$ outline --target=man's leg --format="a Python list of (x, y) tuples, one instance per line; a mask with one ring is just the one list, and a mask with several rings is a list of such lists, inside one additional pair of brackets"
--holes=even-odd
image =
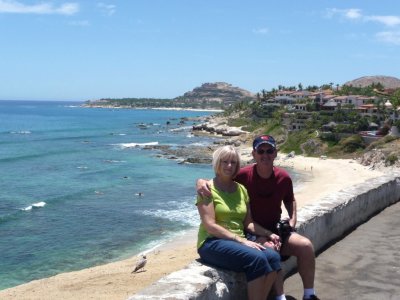
[[(302, 279), (304, 289), (314, 288), (315, 266), (315, 258), (313, 245), (309, 239), (296, 233), (292, 233), (288, 239), (283, 245), (280, 251), (281, 255), (296, 256), (297, 258), (297, 263), (298, 271)], [(276, 282), (277, 284), (279, 279), (278, 278)], [(282, 284), (283, 286), (283, 279)]]

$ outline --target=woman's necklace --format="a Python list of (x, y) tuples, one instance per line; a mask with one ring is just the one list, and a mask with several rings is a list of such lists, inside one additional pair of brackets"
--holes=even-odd
[(236, 191), (237, 187), (236, 182), (232, 181), (226, 182), (221, 181), (218, 177), (215, 177), (214, 180), (214, 184), (218, 190), (219, 190), (226, 193), (232, 193)]

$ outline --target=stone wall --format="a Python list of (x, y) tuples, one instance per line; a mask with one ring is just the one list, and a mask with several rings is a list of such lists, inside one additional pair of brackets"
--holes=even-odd
[[(332, 242), (340, 238), (347, 232), (353, 229), (384, 209), (400, 200), (400, 173), (395, 173), (372, 179), (363, 183), (331, 195), (322, 199), (316, 203), (305, 206), (299, 210), (297, 229), (299, 233), (304, 235), (311, 239), (317, 253)], [(203, 265), (196, 260), (184, 269), (175, 272), (161, 279), (133, 296), (129, 297), (129, 300), (146, 299), (239, 299), (247, 299), (246, 282), (244, 274), (217, 269)], [(283, 264), (285, 275), (296, 269), (296, 262), (293, 257)]]

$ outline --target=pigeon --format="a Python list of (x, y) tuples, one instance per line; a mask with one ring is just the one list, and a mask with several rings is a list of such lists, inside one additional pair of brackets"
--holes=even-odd
[(133, 271), (131, 272), (134, 273), (138, 271), (143, 268), (145, 267), (143, 266), (145, 266), (147, 262), (146, 255), (142, 255), (142, 256), (137, 262)]

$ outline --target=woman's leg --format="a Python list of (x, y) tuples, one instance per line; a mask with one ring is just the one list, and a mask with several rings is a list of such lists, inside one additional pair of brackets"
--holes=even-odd
[(271, 272), (264, 276), (259, 277), (249, 282), (248, 281), (247, 287), (248, 299), (251, 300), (266, 300), (269, 294), (273, 284), (277, 276), (275, 271)]
[(225, 269), (231, 270), (237, 272), (245, 272), (246, 274), (247, 281), (251, 281), (256, 278), (265, 275), (270, 272), (274, 271), (270, 265), (266, 254), (262, 251), (247, 246), (234, 241), (214, 238), (211, 238), (206, 240), (202, 246), (198, 250), (199, 255), (204, 263)]
[(238, 272), (245, 272), (248, 283), (248, 295), (249, 299), (261, 299), (265, 300), (269, 293), (272, 285), (276, 277), (276, 271), (280, 269), (280, 257), (278, 253), (272, 249), (268, 249), (261, 251), (241, 244), (234, 241), (219, 239), (208, 239), (198, 251), (201, 258), (205, 263), (218, 267)]

